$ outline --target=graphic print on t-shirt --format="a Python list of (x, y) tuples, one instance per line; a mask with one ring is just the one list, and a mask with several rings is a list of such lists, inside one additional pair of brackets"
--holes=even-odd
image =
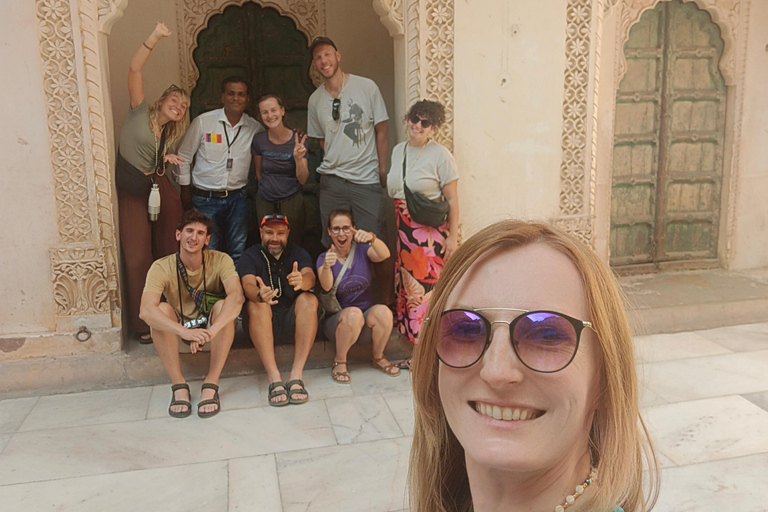
[(350, 99), (349, 101), (348, 117), (342, 120), (344, 123), (348, 123), (344, 126), (344, 134), (350, 138), (354, 147), (364, 146), (365, 142), (365, 136), (363, 128), (363, 116), (364, 112), (361, 106)]

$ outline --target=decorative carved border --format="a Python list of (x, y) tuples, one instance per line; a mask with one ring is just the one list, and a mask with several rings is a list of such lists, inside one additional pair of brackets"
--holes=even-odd
[[(560, 181), (559, 216), (555, 222), (569, 232), (591, 245), (594, 231), (594, 175), (595, 171), (594, 146), (587, 152), (588, 118), (588, 99), (590, 72), (590, 52), (593, 10), (592, 12), (592, 0), (569, 0), (566, 9), (566, 25), (563, 118), (563, 125), (561, 141), (562, 149), (562, 157), (560, 169)], [(588, 181), (587, 174), (587, 165), (591, 171)], [(588, 154), (591, 158), (587, 163)]]
[(420, 19), (424, 19), (425, 30), (420, 31), (420, 48), (423, 48), (423, 58), (424, 68), (420, 80), (423, 98), (439, 101), (445, 106), (446, 120), (443, 126), (435, 135), (435, 140), (449, 149), (453, 151), (454, 76), (454, 2), (442, 0), (427, 0), (420, 13)]
[[(682, 0), (694, 2), (699, 8), (708, 12), (713, 20), (720, 28), (724, 44), (724, 48), (719, 67), (727, 86), (733, 86), (735, 112), (733, 114), (734, 123), (732, 137), (730, 169), (725, 234), (726, 238), (725, 251), (725, 263), (733, 259), (733, 244), (736, 228), (736, 212), (739, 189), (740, 160), (743, 114), (744, 92), (750, 4), (749, 0)], [(618, 18), (617, 38), (615, 47), (616, 61), (613, 94), (614, 98), (620, 82), (626, 72), (626, 61), (623, 50), (624, 45), (628, 38), (631, 26), (638, 21), (644, 12), (653, 8), (661, 1), (670, 0), (610, 0), (605, 9), (606, 13), (616, 6), (621, 9)]]
[(43, 86), (45, 95), (51, 157), (52, 162), (59, 234), (62, 243), (86, 242), (91, 240), (92, 226), (87, 182), (80, 99), (78, 95), (78, 86), (75, 45), (73, 38), (73, 23), (69, 0), (36, 0), (36, 10), (39, 23), (40, 48), (43, 70)]
[[(194, 88), (199, 77), (199, 72), (192, 56), (194, 50), (197, 46), (197, 37), (200, 31), (207, 26), (208, 22), (212, 16), (222, 13), (225, 8), (233, 5), (240, 6), (248, 2), (257, 0), (176, 0), (176, 7), (179, 41), (178, 51), (182, 86), (190, 91)], [(325, 0), (258, 0), (259, 5), (276, 9), (280, 14), (293, 20), (297, 27), (307, 38), (310, 42), (316, 37), (325, 33)], [(313, 75), (313, 80), (317, 83), (318, 77)]]
[[(54, 302), (57, 316), (87, 315), (108, 313), (119, 308), (111, 179), (104, 114), (102, 78), (98, 38), (99, 8), (116, 7), (108, 10), (113, 16), (123, 0), (104, 5), (104, 0), (81, 0), (79, 4), (79, 25), (75, 20), (69, 0), (36, 0), (35, 6), (39, 24), (40, 49), (51, 155), (60, 244), (50, 250)], [(83, 106), (88, 108), (88, 132), (83, 117)], [(76, 38), (75, 26), (81, 27), (80, 39)], [(119, 325), (119, 319), (115, 314), (112, 319), (114, 325)], [(86, 93), (80, 94), (84, 82)], [(81, 75), (84, 68), (86, 79)]]
[(104, 257), (105, 275), (109, 292), (110, 311), (114, 313), (113, 325), (120, 325), (119, 315), (120, 299), (118, 280), (119, 268), (117, 256), (117, 236), (115, 230), (112, 167), (110, 156), (111, 146), (108, 141), (105, 98), (105, 87), (100, 54), (99, 33), (104, 25), (101, 21), (110, 19), (110, 26), (121, 16), (126, 0), (112, 0), (112, 9), (103, 12), (102, 5), (105, 0), (98, 0), (98, 10), (96, 0), (80, 0), (80, 18), (87, 99), (89, 134), (93, 161), (94, 183), (101, 250)]

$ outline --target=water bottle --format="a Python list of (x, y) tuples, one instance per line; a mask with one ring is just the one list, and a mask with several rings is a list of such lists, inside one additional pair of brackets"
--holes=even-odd
[(160, 193), (158, 184), (154, 183), (152, 186), (149, 196), (148, 205), (148, 210), (149, 220), (154, 222), (158, 220), (159, 212), (160, 214), (161, 200)]

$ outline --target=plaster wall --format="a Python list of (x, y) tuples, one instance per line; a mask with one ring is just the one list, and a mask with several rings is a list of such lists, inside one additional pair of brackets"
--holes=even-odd
[(55, 327), (55, 306), (52, 296), (52, 280), (49, 248), (58, 242), (57, 216), (54, 199), (51, 158), (49, 144), (38, 35), (39, 31), (34, 2), (28, 1), (3, 2), (3, 14), (0, 18), (0, 61), (6, 71), (0, 75), (0, 89), (4, 92), (0, 97), (0, 154), (3, 160), (0, 183), (3, 199), (0, 203), (0, 219), (4, 220), (0, 235), (0, 310), (4, 313), (0, 324), (0, 335), (53, 331)]
[(502, 0), (490, 0), (482, 2), (455, 2), (455, 154), (460, 175), (459, 187), (461, 214), (465, 237), (494, 220), (511, 217), (547, 219), (557, 216), (560, 185), (560, 176), (564, 68), (565, 60), (566, 0), (542, 0), (535, 2), (509, 2)]
[(741, 167), (737, 189), (736, 225), (733, 245), (733, 259), (728, 266), (733, 269), (748, 269), (768, 266), (768, 204), (765, 200), (768, 196), (768, 105), (768, 2), (752, 0), (750, 11), (749, 38), (747, 50), (741, 146)]

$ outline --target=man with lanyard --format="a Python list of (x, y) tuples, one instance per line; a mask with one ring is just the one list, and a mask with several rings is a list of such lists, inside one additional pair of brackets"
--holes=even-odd
[[(140, 318), (150, 326), (153, 342), (172, 383), (172, 401), (168, 411), (171, 416), (183, 418), (191, 415), (190, 391), (181, 370), (178, 343), (179, 338), (188, 343), (193, 354), (197, 353), (206, 343), (211, 342), (211, 354), (208, 373), (201, 388), (201, 399), (198, 405), (198, 416), (206, 418), (217, 414), (220, 409), (218, 382), (234, 338), (235, 322), (244, 302), (240, 281), (231, 258), (226, 253), (204, 249), (210, 239), (213, 222), (206, 216), (194, 209), (184, 213), (176, 231), (176, 239), (179, 243), (179, 252), (154, 261), (148, 272), (140, 306)], [(167, 302), (160, 302), (163, 295)]]
[[(344, 209), (352, 211), (358, 227), (363, 230), (373, 232), (386, 243), (386, 227), (385, 198), (381, 189), (386, 187), (386, 165), (388, 149), (388, 117), (383, 98), (376, 84), (370, 79), (342, 72), (340, 65), (341, 56), (331, 38), (317, 37), (310, 46), (314, 66), (325, 80), (310, 97), (308, 104), (308, 136), (317, 138), (324, 153), (323, 161), (316, 171), (320, 176), (319, 205), (322, 225), (326, 224), (330, 212), (336, 209)], [(393, 268), (391, 260), (373, 265), (386, 304), (393, 301)], [(329, 248), (331, 241), (324, 229), (322, 244)]]
[[(249, 102), (247, 82), (239, 77), (227, 77), (222, 83), (222, 101), (225, 107), (196, 116), (191, 124), (177, 152), (181, 160), (178, 182), (181, 186), (181, 199), (185, 210), (193, 207), (209, 216), (214, 222), (210, 248), (221, 251), (225, 248), (236, 264), (245, 247), (248, 228), (248, 205), (245, 189), (251, 164), (250, 146), (254, 135), (264, 129), (257, 121), (244, 112)], [(190, 176), (190, 166), (194, 155), (195, 163)]]
[[(305, 403), (309, 398), (302, 379), (303, 369), (316, 336), (318, 321), (317, 315), (318, 301), (315, 295), (308, 291), (315, 285), (315, 276), (310, 256), (302, 247), (288, 241), (289, 225), (287, 217), (282, 214), (268, 214), (263, 217), (260, 224), (261, 244), (252, 246), (243, 253), (238, 268), (246, 298), (247, 315), (243, 315), (243, 327), (257, 350), (270, 382), (268, 402), (271, 407)], [(274, 343), (284, 344), (292, 341), (295, 345), (293, 364), (288, 382), (283, 382), (275, 360)]]

